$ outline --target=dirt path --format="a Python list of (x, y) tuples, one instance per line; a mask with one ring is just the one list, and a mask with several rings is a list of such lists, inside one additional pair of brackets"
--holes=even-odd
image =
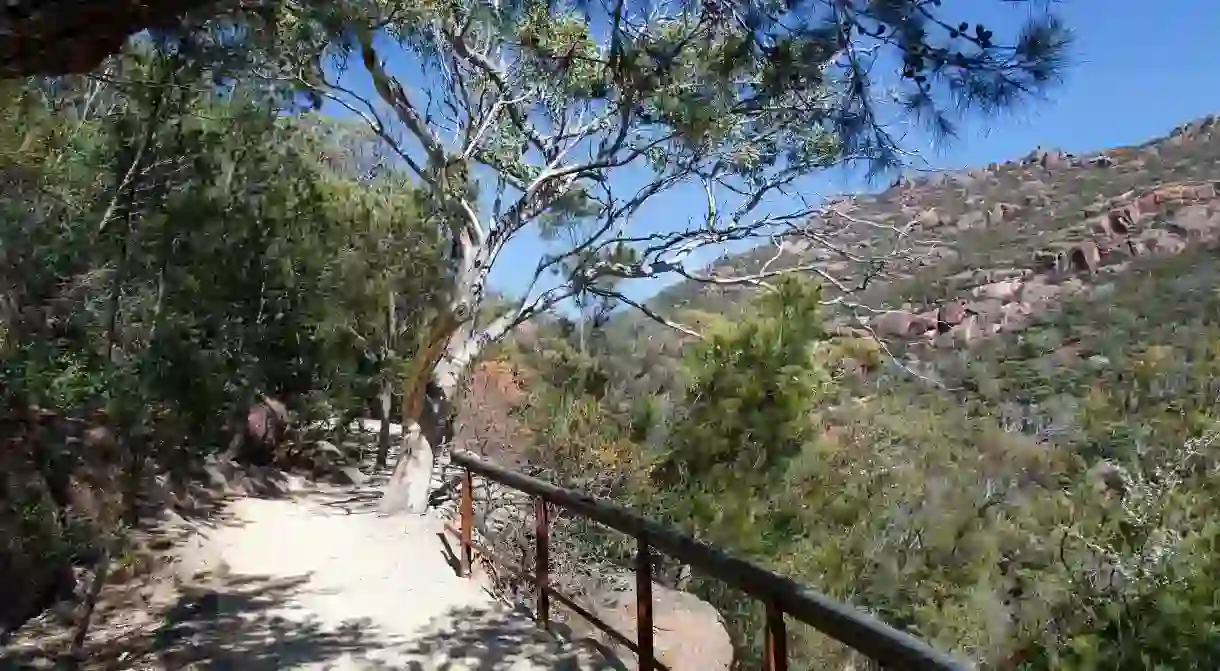
[(492, 601), (474, 582), (458, 578), (444, 557), (438, 537), (440, 523), (430, 517), (398, 519), (382, 518), (370, 513), (348, 513), (350, 506), (327, 506), (344, 495), (343, 491), (330, 496), (311, 495), (292, 500), (242, 499), (233, 503), (231, 523), (214, 530), (209, 540), (228, 568), (229, 576), (254, 576), (285, 580), (303, 579), (302, 588), (278, 611), (289, 620), (310, 619), (332, 629), (354, 619), (368, 619), (377, 629), (401, 637), (413, 636), (434, 620), (454, 610), (491, 608)]
[[(228, 668), (255, 668), (261, 657), (278, 669), (401, 669), (415, 671), (511, 671), (609, 668), (589, 645), (563, 645), (533, 625), (528, 615), (499, 604), (477, 582), (458, 577), (443, 539), (443, 521), (433, 515), (385, 517), (376, 512), (377, 488), (369, 484), (363, 487), (320, 487), (278, 499), (245, 498), (234, 501), (227, 511), (227, 520), (206, 534), (205, 552), (223, 564), (218, 593), (213, 663)], [(265, 631), (263, 645), (275, 641), (271, 648), (251, 656), (242, 650), (245, 643)], [(247, 608), (249, 588), (272, 590), (257, 608)]]
[[(612, 668), (590, 643), (564, 644), (534, 626), (528, 615), (497, 603), (477, 582), (457, 577), (441, 537), (442, 521), (434, 516), (381, 517), (376, 510), (377, 483), (359, 487), (304, 486), (294, 480), (294, 490), (273, 498), (235, 498), (204, 522), (177, 524), (169, 564), (178, 577), (108, 586), (91, 632), (84, 669), (350, 670), (455, 671), (529, 671), (551, 669), (579, 671)], [(27, 628), (20, 644), (0, 653), (0, 668), (51, 668), (44, 652), (63, 647), (65, 627), (50, 614)]]
[[(247, 624), (227, 627), (237, 635), (231, 638), (218, 631), (217, 652), (236, 668), (252, 668), (242, 663), (242, 642), (251, 631), (262, 631), (264, 622), (278, 620), (285, 639), (300, 638), (276, 651), (276, 669), (391, 669), (471, 671), (596, 668), (589, 650), (578, 646), (562, 646), (532, 625), (527, 616), (496, 603), (477, 583), (457, 577), (446, 557), (440, 537), (441, 521), (432, 517), (384, 518), (374, 512), (370, 501), (350, 501), (361, 492), (335, 490), (302, 495), (289, 500), (242, 499), (233, 504), (230, 522), (214, 530), (207, 542), (228, 568), (222, 582), (228, 585), (266, 585), (283, 592), (274, 602), (245, 614), (240, 587), (234, 599), (222, 593), (216, 605), (222, 621), (233, 616)], [(320, 642), (319, 646), (300, 636), (305, 632)]]

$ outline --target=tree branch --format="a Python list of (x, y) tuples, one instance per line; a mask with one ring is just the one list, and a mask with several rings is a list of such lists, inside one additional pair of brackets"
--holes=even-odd
[(678, 322), (665, 317), (652, 310), (642, 303), (628, 298), (620, 292), (594, 287), (588, 289), (590, 293), (614, 300), (622, 302), (637, 310), (652, 320), (680, 333), (701, 340), (705, 338), (702, 334)]
[(372, 34), (364, 30), (360, 36), (362, 60), (373, 80), (375, 88), (382, 100), (394, 110), (398, 118), (407, 127), (420, 143), (433, 166), (440, 166), (445, 164), (446, 157), (443, 145), (427, 125), (407, 96), (398, 80), (387, 73), (372, 44)]

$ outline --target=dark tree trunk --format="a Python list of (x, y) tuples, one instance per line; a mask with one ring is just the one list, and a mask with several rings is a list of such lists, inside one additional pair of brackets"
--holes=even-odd
[(378, 448), (376, 456), (376, 469), (384, 469), (387, 465), (391, 441), (390, 436), (391, 411), (392, 403), (391, 384), (388, 380), (383, 383), (382, 389), (378, 396), (378, 417), (380, 421), (378, 444)]

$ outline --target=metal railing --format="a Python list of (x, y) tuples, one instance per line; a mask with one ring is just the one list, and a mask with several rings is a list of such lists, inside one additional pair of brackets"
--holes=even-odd
[[(827, 598), (790, 579), (729, 555), (708, 545), (649, 520), (624, 507), (524, 475), (465, 451), (454, 451), (450, 463), (463, 469), (459, 511), (459, 528), (446, 527), (460, 542), (459, 564), (462, 575), (470, 578), (474, 551), (534, 584), (536, 603), (535, 615), (540, 627), (549, 627), (551, 598), (563, 604), (636, 654), (642, 671), (666, 668), (654, 656), (652, 609), (652, 553), (655, 549), (765, 603), (766, 613), (763, 667), (765, 671), (788, 670), (786, 615), (807, 624), (888, 668), (907, 670), (964, 671), (970, 668), (919, 640), (845, 604)], [(580, 604), (551, 587), (549, 577), (549, 525), (547, 504), (555, 505), (636, 538), (636, 592), (637, 630), (635, 640), (611, 627)], [(474, 508), (473, 483), (474, 473), (529, 495), (535, 503), (535, 574), (501, 558), (473, 541)]]

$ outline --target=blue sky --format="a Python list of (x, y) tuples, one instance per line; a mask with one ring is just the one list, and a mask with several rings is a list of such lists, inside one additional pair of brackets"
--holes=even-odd
[[(1220, 7), (1211, 0), (1161, 0), (1155, 4), (1142, 0), (1060, 0), (1056, 10), (1077, 36), (1064, 81), (1040, 101), (1034, 101), (1015, 114), (988, 120), (966, 120), (957, 138), (938, 146), (925, 134), (916, 132), (908, 136), (908, 144), (935, 168), (961, 168), (1014, 159), (1039, 146), (1081, 153), (1138, 142), (1166, 133), (1179, 123), (1220, 110)], [(520, 293), (547, 244), (530, 234), (513, 241), (495, 268), (492, 285), (501, 292)], [(684, 225), (688, 214), (703, 209), (703, 192), (697, 189), (682, 189), (656, 201), (633, 223), (636, 231), (665, 230)], [(946, 8), (973, 22), (985, 23), (1000, 37), (1011, 34), (1024, 18), (1024, 10), (998, 0), (947, 0)], [(809, 192), (828, 195), (857, 191), (864, 186), (842, 174), (811, 178), (805, 185)], [(628, 294), (643, 299), (666, 284), (667, 280), (638, 282)], [(405, 81), (420, 81), (408, 63), (391, 61), (386, 66)], [(358, 90), (368, 90), (363, 72), (351, 72), (343, 80)]]
[[(1155, 3), (1137, 0), (1062, 0), (1056, 7), (1078, 38), (1072, 54), (1073, 62), (1062, 85), (1050, 93), (1046, 101), (1030, 105), (1021, 115), (975, 126), (938, 156), (930, 155), (938, 164), (954, 167), (971, 166), (1014, 158), (1040, 144), (1079, 153), (1138, 142), (1167, 132), (1181, 122), (1220, 111), (1220, 6), (1208, 0), (1161, 0)], [(976, 0), (967, 4), (992, 8), (980, 13), (985, 23), (993, 15), (998, 26), (1014, 13), (995, 10), (999, 3)]]

